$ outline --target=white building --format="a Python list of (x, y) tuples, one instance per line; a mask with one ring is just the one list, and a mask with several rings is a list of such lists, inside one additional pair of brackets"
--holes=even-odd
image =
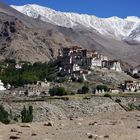
[(102, 67), (104, 68), (108, 68), (109, 70), (113, 70), (119, 72), (123, 71), (122, 70), (120, 62), (117, 60), (112, 60), (106, 61), (105, 59), (102, 63)]
[(15, 67), (17, 69), (22, 69), (22, 65), (18, 64), (16, 64)]
[(0, 79), (0, 91), (3, 91), (7, 89), (5, 88), (4, 85)]
[(112, 67), (109, 69), (114, 70), (120, 72), (122, 71), (121, 66), (121, 64), (117, 61), (115, 62), (114, 62)]
[(75, 72), (80, 71), (80, 68), (78, 64), (74, 64), (73, 67), (73, 71)]
[(104, 61), (108, 61), (110, 59), (108, 57), (100, 54), (97, 54), (97, 56), (92, 58), (91, 63), (91, 69), (93, 69), (97, 67), (103, 68), (101, 67), (103, 67), (102, 62)]

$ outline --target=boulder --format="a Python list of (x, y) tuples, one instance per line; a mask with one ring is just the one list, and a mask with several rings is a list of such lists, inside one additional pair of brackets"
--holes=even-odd
[(20, 139), (20, 137), (18, 136), (10, 136), (9, 139)]
[(45, 125), (43, 126), (53, 126), (54, 125), (53, 122), (48, 122), (43, 124)]
[(140, 125), (138, 125), (137, 128), (140, 129)]
[(91, 122), (90, 121), (89, 126), (94, 125), (92, 126), (97, 125), (97, 122)]
[(25, 127), (30, 128), (32, 126), (29, 124), (23, 124), (19, 126), (21, 127)]
[(36, 136), (37, 134), (36, 133), (32, 133), (31, 137), (32, 136)]

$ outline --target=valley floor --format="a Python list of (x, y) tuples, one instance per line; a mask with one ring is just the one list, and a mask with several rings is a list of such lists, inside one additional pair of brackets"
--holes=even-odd
[(140, 127), (140, 112), (136, 111), (132, 112), (124, 112), (120, 111), (122, 112), (108, 113), (97, 113), (99, 114), (92, 116), (94, 117), (79, 118), (68, 120), (63, 120), (55, 121), (53, 122), (53, 126), (44, 126), (45, 122), (28, 124), (28, 128), (25, 124), (16, 124), (6, 125), (0, 124), (0, 140), (8, 140), (11, 136), (15, 136), (22, 140), (86, 140), (90, 139), (97, 140), (99, 139), (104, 140), (139, 140), (140, 138), (140, 130), (138, 126)]

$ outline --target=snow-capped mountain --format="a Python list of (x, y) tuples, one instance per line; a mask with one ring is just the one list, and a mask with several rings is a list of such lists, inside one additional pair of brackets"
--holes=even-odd
[(124, 40), (136, 42), (140, 42), (140, 18), (131, 16), (124, 19), (119, 18), (117, 17), (103, 18), (99, 18), (93, 15), (80, 14), (74, 13), (68, 13), (64, 12), (56, 11), (52, 9), (41, 6), (34, 4), (27, 4), (29, 5), (19, 6), (11, 6), (20, 12), (31, 17), (42, 20), (46, 22), (49, 22), (53, 24), (61, 26), (71, 28), (82, 27), (88, 28), (97, 32), (101, 34), (102, 35), (106, 36), (119, 40)]

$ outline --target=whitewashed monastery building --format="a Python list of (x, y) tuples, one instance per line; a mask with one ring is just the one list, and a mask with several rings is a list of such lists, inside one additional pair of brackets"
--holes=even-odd
[(112, 70), (118, 71), (122, 71), (120, 63), (118, 60), (110, 60), (108, 57), (98, 53), (97, 51), (89, 51), (85, 49), (79, 48), (81, 47), (73, 46), (75, 47), (67, 48), (62, 48), (58, 53), (59, 67), (59, 71), (61, 75), (66, 75), (76, 73), (82, 73), (86, 71), (86, 70), (98, 68), (106, 68)]

